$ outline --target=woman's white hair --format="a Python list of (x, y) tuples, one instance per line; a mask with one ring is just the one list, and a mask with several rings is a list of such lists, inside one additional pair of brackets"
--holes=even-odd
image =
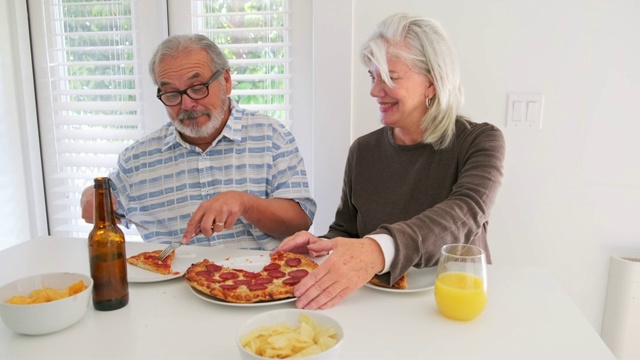
[(383, 81), (389, 86), (394, 86), (393, 82), (390, 77), (387, 62), (387, 55), (394, 56), (404, 60), (415, 71), (429, 77), (434, 84), (437, 93), (431, 98), (429, 108), (421, 123), (421, 127), (424, 133), (423, 142), (431, 144), (437, 149), (445, 148), (451, 143), (455, 130), (455, 121), (464, 101), (464, 95), (459, 73), (458, 59), (455, 49), (442, 28), (435, 20), (413, 16), (402, 13), (397, 13), (388, 17), (378, 24), (377, 28), (367, 41), (363, 44), (361, 52), (361, 61), (370, 68), (373, 63), (379, 70)]

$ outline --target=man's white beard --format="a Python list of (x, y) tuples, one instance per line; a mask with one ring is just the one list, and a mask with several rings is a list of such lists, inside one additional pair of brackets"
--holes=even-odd
[[(190, 111), (186, 110), (179, 113), (176, 121), (174, 121), (174, 125), (179, 132), (189, 137), (198, 138), (208, 137), (208, 136), (212, 135), (221, 124), (224, 116), (225, 105), (220, 107), (213, 113), (211, 113), (207, 110), (198, 110)], [(201, 126), (194, 120), (198, 117), (204, 115), (209, 116), (209, 121), (205, 124)]]

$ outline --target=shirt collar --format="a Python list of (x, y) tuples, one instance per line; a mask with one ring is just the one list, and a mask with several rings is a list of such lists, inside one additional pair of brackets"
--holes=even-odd
[(239, 107), (238, 105), (233, 99), (229, 98), (230, 102), (231, 109), (230, 113), (229, 118), (222, 132), (222, 135), (227, 137), (233, 141), (237, 143), (241, 142), (242, 137), (243, 119), (245, 110)]
[[(229, 98), (231, 110), (228, 120), (223, 129), (219, 138), (214, 140), (214, 144), (218, 142), (221, 137), (226, 137), (235, 142), (240, 142), (242, 137), (242, 121), (244, 113), (244, 109), (240, 108), (236, 102), (233, 99)], [(185, 147), (189, 148), (192, 146), (184, 141), (180, 136), (176, 128), (171, 122), (163, 143), (162, 151), (167, 150), (175, 144), (179, 144)]]

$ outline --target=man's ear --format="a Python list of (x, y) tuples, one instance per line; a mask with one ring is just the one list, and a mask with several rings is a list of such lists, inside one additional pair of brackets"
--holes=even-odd
[(223, 75), (225, 83), (227, 96), (228, 95), (230, 95), (232, 90), (232, 85), (233, 85), (229, 69), (226, 69)]

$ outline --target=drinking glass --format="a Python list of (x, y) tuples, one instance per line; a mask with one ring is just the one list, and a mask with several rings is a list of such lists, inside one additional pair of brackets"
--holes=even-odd
[(484, 250), (476, 246), (465, 244), (452, 244), (443, 246), (438, 265), (434, 292), (436, 303), (441, 313), (447, 317), (452, 319), (465, 321), (472, 320), (484, 310), (487, 302), (487, 291), (486, 258)]

